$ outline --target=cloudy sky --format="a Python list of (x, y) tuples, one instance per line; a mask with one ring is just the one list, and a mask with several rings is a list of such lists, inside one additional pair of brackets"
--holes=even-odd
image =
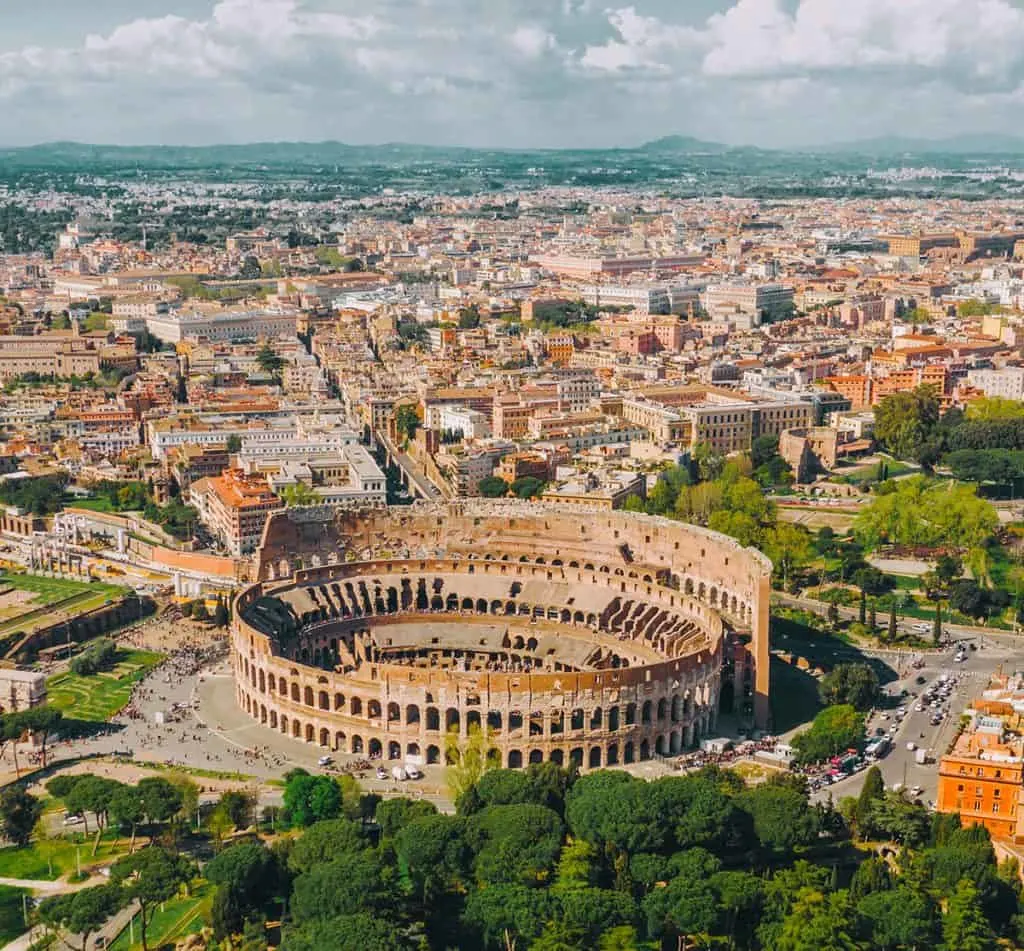
[(203, 143), (335, 139), (356, 143), (396, 141), (489, 146), (628, 146), (672, 132), (728, 142), (783, 147), (897, 134), (931, 137), (1024, 129), (1024, 0), (95, 0), (6, 1), (0, 4), (0, 146), (68, 139), (107, 143)]

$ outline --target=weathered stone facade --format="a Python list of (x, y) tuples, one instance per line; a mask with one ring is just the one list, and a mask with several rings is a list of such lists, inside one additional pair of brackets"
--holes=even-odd
[(735, 700), (725, 703), (764, 727), (767, 719), (770, 563), (759, 553), (720, 535), (686, 524), (620, 512), (587, 513), (549, 506), (471, 501), (351, 513), (287, 510), (269, 520), (258, 560), (259, 581), (236, 599), (232, 646), (239, 706), (266, 726), (331, 750), (432, 763), (454, 754), (451, 735), (464, 740), (475, 725), (485, 730), (505, 766), (576, 760), (583, 767), (611, 766), (678, 752), (714, 729), (723, 690)]

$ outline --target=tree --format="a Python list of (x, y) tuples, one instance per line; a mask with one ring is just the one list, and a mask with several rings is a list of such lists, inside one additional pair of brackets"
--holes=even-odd
[(744, 792), (738, 799), (740, 807), (751, 816), (755, 833), (762, 847), (778, 852), (788, 852), (799, 846), (809, 845), (817, 839), (819, 826), (816, 812), (809, 805), (806, 791), (800, 792), (790, 784), (769, 781)]
[(895, 604), (890, 609), (887, 632), (887, 639), (889, 643), (893, 643), (896, 640), (898, 631), (897, 628), (897, 620), (895, 610)]
[(253, 811), (256, 801), (256, 797), (252, 792), (234, 789), (225, 791), (221, 796), (217, 806), (223, 808), (236, 829), (245, 829), (251, 824)]
[(923, 891), (906, 887), (890, 890), (879, 890), (867, 895), (857, 906), (857, 912), (866, 922), (870, 931), (872, 948), (884, 949), (923, 948), (936, 947), (937, 916), (934, 904)]
[(874, 669), (869, 663), (839, 663), (819, 681), (819, 692), (823, 701), (828, 705), (843, 704), (852, 705), (857, 711), (864, 712), (876, 704), (880, 694), (880, 687), (878, 677)]
[(883, 399), (875, 408), (875, 437), (892, 455), (902, 459), (921, 459), (939, 422), (939, 401), (933, 389), (924, 385), (912, 391), (896, 393)]
[(395, 848), (400, 859), (408, 869), (409, 879), (425, 904), (449, 889), (455, 887), (467, 877), (471, 856), (466, 839), (466, 819), (437, 814), (414, 820), (399, 832), (395, 841)]
[(37, 821), (42, 813), (42, 802), (21, 787), (12, 785), (0, 789), (0, 825), (4, 838), (22, 848), (28, 844)]
[(858, 951), (853, 937), (854, 927), (853, 911), (846, 892), (839, 892), (827, 895), (813, 889), (803, 889), (798, 894), (790, 912), (783, 921), (775, 947), (776, 951)]
[(278, 494), (287, 507), (297, 507), (315, 505), (320, 501), (320, 497), (311, 487), (302, 482), (296, 482), (283, 488)]
[(866, 820), (874, 802), (883, 798), (885, 791), (884, 781), (878, 765), (870, 767), (865, 776), (865, 780), (857, 800), (854, 815), (858, 823)]
[[(105, 884), (45, 899), (39, 904), (39, 917), (47, 926), (65, 933), (62, 939), (70, 948), (80, 947), (81, 951), (88, 951), (90, 936), (101, 927), (125, 905), (124, 895), (119, 885)], [(77, 935), (82, 943), (77, 946), (69, 940), (71, 935)]]
[(286, 774), (283, 801), (285, 821), (291, 825), (304, 827), (325, 819), (333, 819), (338, 817), (342, 810), (342, 795), (337, 783), (329, 776), (313, 776), (303, 769), (295, 769)]
[(397, 434), (405, 442), (411, 442), (420, 426), (421, 422), (416, 406), (406, 403), (399, 406), (395, 412), (395, 426)]
[(445, 737), (445, 756), (447, 765), (445, 775), (446, 784), (453, 801), (457, 802), (470, 788), (475, 786), (486, 772), (500, 765), (500, 760), (486, 730), (473, 723), (463, 743), (456, 728), (451, 731)]
[(260, 843), (249, 841), (229, 846), (212, 859), (204, 868), (204, 876), (218, 887), (218, 898), (224, 895), (214, 915), (215, 933), (218, 938), (241, 932), (246, 918), (260, 912), (266, 912), (279, 895), (287, 880), (277, 856)]
[(386, 838), (394, 838), (399, 831), (415, 819), (437, 814), (437, 809), (431, 802), (424, 800), (411, 800), (406, 798), (384, 799), (377, 804), (375, 812), (376, 823), (380, 826), (382, 835)]
[(236, 454), (242, 450), (242, 438), (237, 434), (230, 434), (226, 441), (226, 449), (229, 454)]
[(239, 277), (245, 280), (254, 280), (261, 277), (262, 271), (258, 260), (254, 255), (249, 255), (244, 258), (239, 270)]
[(486, 884), (517, 883), (537, 885), (547, 881), (560, 851), (564, 830), (560, 817), (547, 807), (531, 804), (490, 806), (473, 815), (467, 826), (467, 838), (475, 852), (474, 872), (478, 881)]
[(701, 442), (694, 447), (691, 453), (691, 459), (696, 466), (701, 481), (712, 481), (718, 478), (722, 473), (725, 463), (724, 457), (715, 452), (709, 443)]
[(851, 705), (842, 704), (828, 707), (820, 712), (815, 718), (810, 728), (796, 735), (792, 742), (798, 752), (800, 761), (805, 763), (825, 760), (847, 749), (858, 747), (864, 738), (864, 717)]
[(485, 498), (503, 498), (508, 494), (509, 488), (509, 483), (499, 477), (493, 476), (487, 476), (479, 482), (477, 487), (480, 495)]
[(1000, 397), (985, 397), (973, 400), (966, 405), (966, 419), (974, 421), (999, 421), (1019, 419), (1024, 418), (1024, 401)]
[(218, 596), (215, 609), (213, 616), (213, 622), (216, 627), (226, 627), (230, 619), (229, 610), (223, 598)]
[(114, 791), (110, 801), (109, 809), (112, 819), (118, 826), (129, 828), (131, 837), (129, 851), (134, 852), (136, 835), (138, 827), (145, 819), (146, 815), (144, 805), (135, 788), (128, 785), (123, 785)]
[(979, 893), (974, 884), (965, 878), (960, 880), (948, 902), (947, 911), (943, 919), (942, 932), (945, 949), (959, 951), (991, 951), (997, 946), (983, 911)]
[(882, 859), (876, 856), (870, 856), (858, 866), (852, 878), (850, 886), (850, 896), (852, 901), (856, 902), (873, 893), (886, 890), (892, 888), (892, 878), (887, 863)]
[[(316, 920), (298, 927), (288, 927), (285, 932), (284, 946), (290, 951), (323, 951), (327, 949), (358, 949), (362, 951), (402, 951), (412, 947), (405, 934), (405, 929), (383, 917), (379, 913), (359, 912), (360, 913), (339, 916), (326, 920)], [(263, 947), (267, 943), (264, 936)]]
[(135, 788), (148, 820), (152, 823), (166, 823), (175, 816), (181, 808), (182, 804), (181, 793), (173, 784), (163, 777), (148, 777), (140, 780)]
[(41, 765), (44, 769), (47, 764), (47, 746), (50, 736), (59, 730), (64, 716), (61, 711), (47, 705), (28, 708), (15, 714), (24, 730), (34, 738), (39, 747)]
[(510, 489), (512, 493), (521, 499), (528, 499), (536, 497), (540, 495), (544, 488), (545, 484), (543, 480), (530, 476), (526, 476), (518, 478), (511, 484)]
[(990, 503), (977, 497), (976, 487), (952, 482), (936, 482), (923, 476), (912, 476), (886, 484), (886, 491), (880, 491), (872, 502), (861, 509), (853, 525), (854, 535), (866, 548), (872, 550), (883, 544), (891, 544), (936, 547), (940, 545), (966, 549), (979, 549), (998, 529), (998, 515)]
[(458, 325), (460, 329), (475, 329), (480, 326), (481, 318), (479, 307), (476, 304), (460, 309), (458, 315)]
[(941, 602), (937, 602), (935, 606), (935, 612), (933, 622), (932, 634), (933, 638), (933, 643), (936, 647), (940, 645), (942, 638), (942, 629)]
[(124, 897), (129, 901), (136, 901), (140, 908), (140, 928), (143, 951), (149, 951), (147, 929), (158, 906), (176, 895), (182, 886), (187, 884), (196, 870), (189, 860), (164, 848), (151, 845), (133, 854), (122, 857), (111, 866), (110, 873), (112, 882), (122, 884)]
[(668, 882), (665, 887), (653, 890), (645, 897), (642, 903), (650, 934), (655, 937), (675, 933), (681, 938), (682, 947), (690, 937), (707, 935), (711, 933), (718, 919), (718, 903), (711, 881), (720, 868), (718, 860), (704, 849), (692, 849), (676, 856), (677, 875)]
[(198, 622), (205, 622), (209, 620), (209, 612), (204, 598), (198, 598), (193, 603), (192, 611), (191, 615), (192, 619)]
[(766, 533), (764, 543), (764, 552), (772, 561), (776, 571), (782, 576), (784, 585), (787, 584), (792, 574), (807, 565), (813, 557), (813, 550), (810, 537), (805, 529), (787, 522), (782, 522)]
[(256, 358), (257, 365), (266, 373), (278, 380), (283, 369), (285, 364), (284, 359), (278, 355), (269, 342), (265, 342), (261, 347), (257, 353)]

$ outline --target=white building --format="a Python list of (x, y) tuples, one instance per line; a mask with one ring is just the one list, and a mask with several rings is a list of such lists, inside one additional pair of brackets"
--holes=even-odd
[(440, 407), (439, 420), (441, 429), (459, 432), (463, 439), (476, 439), (485, 438), (491, 434), (490, 425), (488, 419), (483, 413), (467, 407), (451, 404), (445, 404)]
[(979, 369), (969, 370), (967, 375), (969, 383), (974, 387), (984, 392), (986, 396), (1017, 400), (1024, 400), (1024, 367), (1007, 367), (1002, 369)]

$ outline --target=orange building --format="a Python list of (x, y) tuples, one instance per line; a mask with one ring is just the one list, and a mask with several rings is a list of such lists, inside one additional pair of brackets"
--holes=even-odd
[(556, 334), (546, 337), (545, 344), (548, 359), (554, 363), (562, 365), (568, 365), (575, 351), (574, 340), (571, 334)]
[(193, 483), (190, 494), (192, 503), (197, 509), (203, 522), (211, 532), (221, 540), (232, 556), (239, 557), (253, 552), (259, 544), (267, 518), (272, 511), (282, 508), (281, 500), (271, 491), (263, 476), (250, 476), (238, 469), (228, 469), (219, 476), (205, 478)]
[(851, 401), (851, 408), (855, 410), (862, 409), (870, 406), (872, 401), (872, 379), (864, 375), (843, 376), (829, 377), (823, 381), (835, 392), (840, 394)]

